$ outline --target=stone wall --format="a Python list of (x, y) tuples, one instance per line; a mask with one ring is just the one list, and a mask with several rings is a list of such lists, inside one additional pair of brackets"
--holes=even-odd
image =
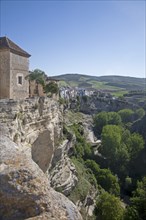
[(59, 106), (58, 102), (57, 102), (50, 98), (28, 98), (30, 99), (16, 101), (14, 100), (0, 100), (0, 122), (1, 126), (5, 126), (7, 129), (7, 134), (11, 139), (13, 141), (18, 144), (25, 153), (30, 155), (43, 171), (46, 172), (50, 165), (55, 149), (62, 134), (62, 125), (63, 117), (62, 110)]
[(35, 82), (37, 81), (35, 80), (31, 81), (29, 83), (29, 96), (32, 97), (37, 96), (41, 97), (46, 96), (43, 90), (43, 86), (40, 84)]
[(7, 50), (2, 50), (4, 51), (0, 51), (0, 99), (5, 98), (11, 97), (10, 96), (10, 52)]
[[(6, 99), (4, 98), (15, 99), (21, 99), (28, 98), (29, 96), (29, 82), (25, 78), (29, 73), (29, 59), (26, 57), (25, 57), (12, 53), (8, 50), (1, 50), (0, 53), (0, 99)], [(21, 84), (18, 80), (18, 77), (22, 77), (22, 81)]]
[[(21, 56), (13, 53), (10, 53), (10, 73), (11, 79), (10, 94), (10, 98), (15, 99), (21, 99), (28, 98), (29, 96), (29, 82), (25, 78), (29, 73), (29, 59), (26, 57)], [(22, 77), (22, 84), (18, 82), (18, 77)]]

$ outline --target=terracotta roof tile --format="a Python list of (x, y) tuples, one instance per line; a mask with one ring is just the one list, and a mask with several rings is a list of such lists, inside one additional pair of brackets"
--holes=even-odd
[(27, 53), (27, 52), (22, 49), (8, 38), (6, 37), (0, 37), (0, 50), (3, 49), (8, 49), (12, 52), (19, 55), (26, 57), (30, 57), (31, 55)]

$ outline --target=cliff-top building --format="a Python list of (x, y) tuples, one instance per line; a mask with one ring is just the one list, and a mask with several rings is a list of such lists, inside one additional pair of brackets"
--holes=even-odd
[(6, 37), (0, 37), (0, 99), (7, 99), (5, 98), (12, 99), (24, 99), (28, 97), (29, 97), (29, 82), (25, 78), (29, 73), (29, 60), (30, 54), (29, 54), (18, 46), (16, 44)]

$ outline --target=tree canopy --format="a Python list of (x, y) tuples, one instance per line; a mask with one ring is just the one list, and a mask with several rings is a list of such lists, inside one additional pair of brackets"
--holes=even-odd
[(102, 136), (101, 135), (102, 139), (102, 144), (101, 153), (107, 158), (111, 160), (115, 157), (116, 157), (116, 154), (119, 149), (120, 149), (122, 137), (122, 131), (121, 127), (120, 127), (116, 125), (107, 125), (103, 127)]
[(86, 167), (91, 169), (91, 170), (95, 176), (96, 179), (98, 184), (105, 190), (115, 195), (119, 195), (120, 193), (120, 187), (118, 182), (118, 178), (112, 174), (112, 172), (108, 169), (100, 169), (99, 165), (94, 161), (92, 160), (87, 160), (85, 163)]
[(35, 79), (36, 83), (37, 83), (42, 85), (45, 93), (57, 94), (59, 91), (59, 89), (57, 83), (56, 83), (52, 81), (48, 83), (46, 83), (46, 81), (47, 75), (46, 77), (45, 72), (39, 69), (35, 69), (35, 70), (30, 72), (30, 74), (25, 78), (28, 79), (30, 81), (34, 81)]
[(131, 204), (127, 209), (125, 213), (125, 215), (124, 220), (145, 220), (146, 218), (146, 176), (144, 177), (143, 177), (142, 181), (138, 181), (137, 183), (137, 187), (133, 194), (133, 197), (131, 199)]
[(113, 195), (110, 194), (106, 192), (102, 194), (101, 194), (98, 199), (96, 205), (96, 210), (97, 216), (98, 216), (100, 220), (121, 220), (123, 219), (124, 209), (122, 206), (122, 204), (118, 198)]
[(128, 150), (130, 154), (131, 159), (132, 159), (136, 158), (138, 154), (144, 147), (144, 141), (141, 135), (137, 133), (132, 133), (134, 134), (131, 134), (127, 141), (127, 144)]
[(46, 83), (45, 89), (44, 89), (46, 93), (57, 94), (59, 90), (58, 86), (55, 82), (51, 82), (47, 84)]
[(123, 109), (118, 112), (118, 113), (121, 117), (123, 123), (127, 123), (132, 121), (134, 115), (134, 111), (130, 109)]
[(35, 69), (35, 70), (30, 72), (30, 74), (25, 78), (31, 81), (35, 80), (36, 82), (40, 84), (44, 87), (45, 85), (45, 72), (39, 69)]
[(108, 124), (115, 125), (120, 125), (121, 123), (121, 118), (119, 114), (115, 112), (102, 112), (97, 114), (96, 114), (94, 118), (94, 121), (95, 131), (97, 135), (100, 135), (104, 126)]

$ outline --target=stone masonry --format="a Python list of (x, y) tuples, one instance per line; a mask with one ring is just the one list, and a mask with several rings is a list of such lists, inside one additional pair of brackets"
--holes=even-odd
[(29, 59), (30, 55), (6, 37), (0, 37), (0, 99), (7, 99), (5, 98), (17, 100), (18, 99), (24, 99), (28, 97), (29, 95), (29, 83), (25, 78), (29, 73)]

